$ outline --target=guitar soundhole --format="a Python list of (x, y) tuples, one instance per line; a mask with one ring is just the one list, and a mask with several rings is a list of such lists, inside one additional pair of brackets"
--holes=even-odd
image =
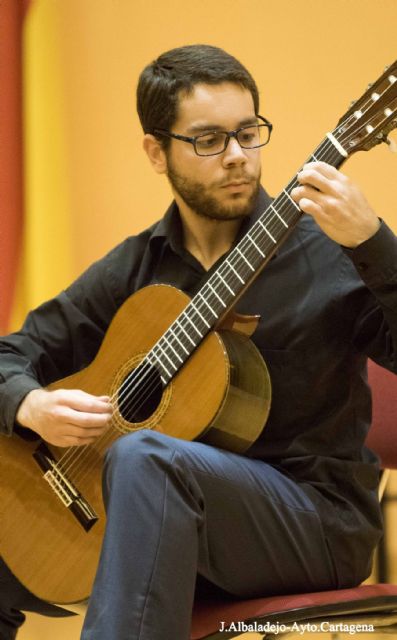
[(163, 388), (159, 372), (153, 366), (146, 364), (141, 364), (126, 377), (119, 389), (118, 396), (118, 408), (120, 413), (124, 420), (131, 423), (137, 423), (142, 422), (150, 418), (160, 404), (163, 392)]

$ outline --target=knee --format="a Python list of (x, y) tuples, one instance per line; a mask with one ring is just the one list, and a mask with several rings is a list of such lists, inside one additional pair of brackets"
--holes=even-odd
[(115, 441), (106, 453), (105, 462), (106, 467), (139, 468), (142, 462), (157, 459), (166, 459), (173, 450), (173, 443), (174, 439), (161, 433), (147, 429), (142, 429), (122, 436)]

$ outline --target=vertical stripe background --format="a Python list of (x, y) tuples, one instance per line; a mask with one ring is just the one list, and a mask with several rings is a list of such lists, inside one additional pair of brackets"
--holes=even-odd
[[(236, 55), (251, 70), (261, 90), (262, 111), (274, 124), (272, 143), (263, 150), (263, 184), (275, 196), (349, 105), (396, 55), (395, 36), (397, 9), (396, 0), (333, 0), (292, 2), (287, 0), (203, 0), (198, 4), (188, 0), (100, 0), (31, 0), (27, 14), (24, 0), (0, 0), (0, 331), (18, 327), (27, 311), (57, 292), (125, 236), (139, 231), (161, 216), (171, 197), (166, 180), (154, 174), (142, 150), (142, 135), (135, 109), (135, 86), (140, 70), (163, 50), (188, 43), (201, 42), (218, 45)], [(383, 146), (364, 154), (358, 154), (346, 163), (344, 171), (361, 185), (378, 214), (397, 228), (395, 201), (395, 159)]]
[(21, 254), (21, 244), (23, 205), (22, 172), (22, 32), (24, 9), (22, 3), (11, 0), (3, 0), (0, 7), (0, 331), (4, 332), (8, 325), (10, 312), (14, 298), (14, 292), (19, 259)]

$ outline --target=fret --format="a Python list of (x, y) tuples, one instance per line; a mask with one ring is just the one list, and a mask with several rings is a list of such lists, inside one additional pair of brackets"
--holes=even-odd
[(214, 294), (219, 300), (224, 308), (226, 308), (227, 305), (225, 303), (222, 299), (218, 294), (209, 281), (205, 284), (211, 289)]
[(263, 258), (266, 257), (262, 250), (260, 249), (253, 239), (250, 234), (247, 234), (247, 238), (249, 239), (251, 243), (260, 254)]
[(182, 330), (182, 331), (186, 336), (190, 342), (195, 348), (197, 345), (186, 331), (182, 325), (181, 325), (179, 320), (178, 319), (175, 323), (177, 324), (178, 328)]
[(226, 263), (234, 273), (236, 276), (244, 286), (245, 282), (241, 277), (240, 275), (230, 262), (229, 262), (227, 258), (225, 261)]
[[(157, 346), (156, 344), (152, 349), (152, 351), (147, 354), (147, 358), (150, 364), (156, 368), (156, 363), (160, 366), (160, 369), (165, 371), (169, 378), (173, 377), (172, 376), (165, 366), (164, 365), (164, 364), (154, 352), (154, 350)], [(165, 383), (166, 385), (166, 377), (165, 379), (161, 372), (160, 371), (160, 377), (164, 385)], [(153, 358), (156, 362), (151, 362)]]
[(198, 330), (196, 326), (191, 319), (188, 314), (187, 309), (186, 311), (183, 315), (184, 319), (185, 317), (193, 327), (194, 329), (198, 334), (202, 339), (204, 337), (202, 333)]
[(261, 226), (262, 226), (266, 233), (275, 245), (277, 242), (273, 236), (269, 231), (264, 223), (259, 219), (259, 222)]
[(273, 210), (277, 217), (285, 227), (285, 228), (289, 228), (289, 226), (281, 216), (278, 212), (276, 208), (271, 203), (270, 208)]
[[(182, 347), (189, 356), (189, 352), (185, 349), (184, 345), (180, 342), (175, 334), (172, 329), (172, 327), (169, 328), (169, 329), (163, 337), (168, 340), (167, 338), (168, 332), (171, 336), (172, 340), (177, 341), (178, 345)], [(173, 348), (173, 351), (180, 363), (183, 365), (184, 361), (179, 354), (176, 348)]]
[[(163, 347), (161, 343), (163, 339), (167, 343), (167, 347), (170, 348), (170, 346), (166, 338), (166, 333), (159, 342), (158, 340), (158, 342), (156, 346), (168, 360), (176, 372), (177, 368), (177, 367), (168, 355), (166, 351)], [(168, 374), (170, 374), (169, 373), (163, 362), (162, 361), (162, 365), (165, 369)]]
[[(168, 329), (167, 333), (170, 332), (175, 340), (177, 341), (180, 346), (185, 351), (186, 355), (190, 355), (190, 353), (175, 333), (173, 329), (173, 325), (170, 325), (172, 326)], [(178, 356), (179, 358), (182, 364), (185, 361)]]
[(230, 292), (234, 297), (235, 295), (235, 293), (234, 292), (219, 272), (216, 272), (216, 273), (222, 282)]
[(300, 210), (300, 209), (298, 205), (292, 198), (290, 194), (284, 188), (283, 193), (285, 193), (290, 201), (299, 212)]
[[(204, 317), (198, 310), (197, 308), (192, 301), (189, 306), (191, 306), (204, 323), (210, 330), (211, 326)], [(209, 307), (211, 311), (212, 311), (211, 307)], [(208, 304), (207, 306), (209, 306)]]
[(238, 246), (236, 246), (236, 250), (243, 259), (247, 264), (253, 273), (254, 271), (255, 273), (255, 269), (250, 263), (241, 251)]
[(217, 320), (219, 316), (216, 313), (212, 308), (201, 292), (200, 292), (196, 295), (200, 296), (203, 301), (209, 309), (213, 316), (214, 316)]

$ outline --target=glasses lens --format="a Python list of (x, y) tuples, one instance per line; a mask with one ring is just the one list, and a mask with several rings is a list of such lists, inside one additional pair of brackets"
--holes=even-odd
[(222, 153), (225, 147), (225, 142), (228, 135), (223, 132), (212, 132), (212, 133), (201, 135), (196, 138), (196, 152), (200, 155), (212, 155)]
[(238, 132), (237, 136), (239, 144), (244, 148), (254, 148), (263, 145), (267, 143), (269, 139), (269, 128), (265, 125), (254, 125), (245, 127)]

